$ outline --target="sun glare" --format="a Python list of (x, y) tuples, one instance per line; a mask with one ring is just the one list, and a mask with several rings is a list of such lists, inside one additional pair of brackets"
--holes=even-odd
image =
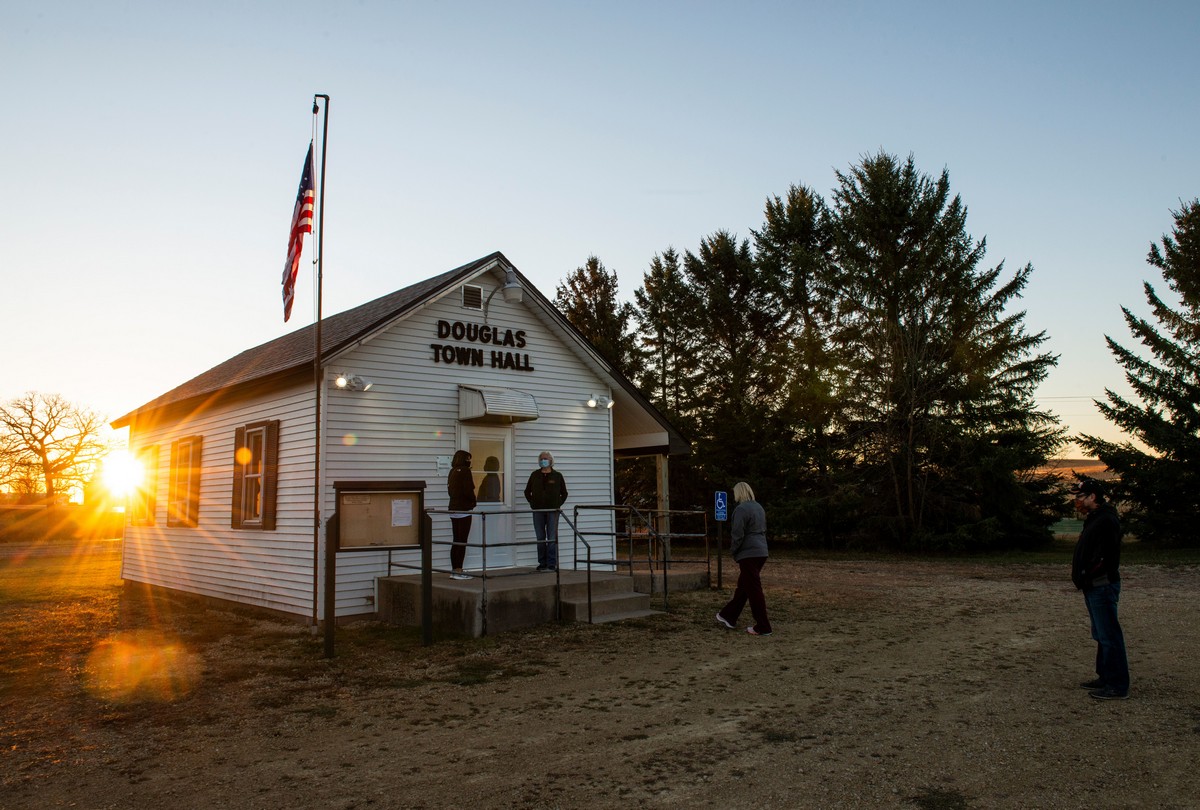
[(124, 450), (117, 450), (106, 457), (103, 464), (103, 479), (106, 489), (115, 497), (123, 498), (133, 494), (143, 481), (144, 472), (141, 464), (132, 454)]
[(140, 701), (171, 702), (188, 694), (199, 680), (202, 662), (198, 656), (188, 651), (182, 643), (154, 631), (142, 630), (120, 633), (99, 643), (89, 655), (84, 672), (86, 688), (94, 695), (115, 702)]

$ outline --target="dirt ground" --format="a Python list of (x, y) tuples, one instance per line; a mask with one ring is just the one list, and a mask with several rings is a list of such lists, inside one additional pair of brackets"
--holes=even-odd
[[(422, 649), (412, 631), (366, 625), (339, 630), (337, 658), (323, 659), (320, 639), (295, 626), (217, 611), (98, 598), (45, 621), (89, 622), (95, 641), (41, 652), (40, 669), (27, 661), (0, 691), (0, 808), (583, 808), (751, 807), (1010, 808), (1195, 807), (1200, 791), (1200, 568), (1126, 567), (1121, 608), (1133, 676), (1132, 698), (1123, 702), (1095, 702), (1076, 684), (1092, 676), (1093, 650), (1083, 603), (1058, 566), (987, 566), (956, 563), (771, 561), (763, 572), (775, 633), (764, 639), (724, 630), (713, 619), (729, 590), (674, 595), (669, 615), (611, 625), (555, 625), (478, 640), (444, 640)], [(41, 621), (17, 606), (3, 624)]]

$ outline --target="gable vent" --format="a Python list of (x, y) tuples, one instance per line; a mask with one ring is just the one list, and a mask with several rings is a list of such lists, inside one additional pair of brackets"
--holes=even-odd
[(463, 285), (462, 290), (462, 307), (466, 309), (482, 310), (482, 287), (475, 285)]

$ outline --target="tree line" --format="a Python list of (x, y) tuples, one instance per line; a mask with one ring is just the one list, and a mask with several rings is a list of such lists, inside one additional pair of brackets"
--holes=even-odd
[[(555, 301), (569, 320), (693, 442), (693, 456), (672, 461), (672, 507), (708, 509), (713, 491), (747, 479), (771, 510), (773, 533), (823, 548), (867, 547), (927, 551), (1035, 547), (1051, 540), (1051, 527), (1067, 511), (1059, 479), (1044, 466), (1069, 439), (1056, 416), (1035, 403), (1036, 389), (1059, 359), (1044, 349), (1047, 333), (1029, 331), (1016, 305), (1034, 269), (1028, 264), (1014, 271), (985, 264), (986, 239), (974, 240), (966, 228), (967, 208), (951, 190), (947, 170), (930, 177), (907, 160), (879, 152), (840, 172), (827, 200), (802, 184), (767, 199), (761, 225), (743, 240), (724, 229), (701, 239), (695, 251), (667, 248), (652, 258), (631, 303), (619, 301), (617, 276), (594, 255), (558, 284)], [(629, 461), (618, 466), (618, 498), (652, 508), (654, 485), (645, 464)], [(1181, 427), (1173, 439), (1196, 443), (1197, 423)], [(1127, 430), (1131, 421), (1116, 398), (1108, 406)], [(1089, 445), (1106, 462), (1117, 453), (1094, 439)], [(1189, 396), (1196, 415), (1194, 390), (1178, 390), (1179, 406)], [(1164, 248), (1163, 265), (1177, 260)]]
[[(631, 302), (620, 300), (617, 276), (594, 255), (557, 285), (555, 302), (568, 319), (693, 442), (694, 454), (672, 462), (671, 497), (674, 508), (709, 509), (713, 491), (747, 479), (770, 509), (773, 533), (814, 547), (916, 550), (977, 550), (1037, 546), (1051, 539), (1050, 528), (1067, 510), (1059, 479), (1043, 470), (1068, 439), (1057, 417), (1036, 405), (1035, 391), (1059, 358), (1045, 351), (1046, 332), (1030, 333), (1016, 305), (1034, 269), (1028, 264), (1012, 272), (985, 264), (986, 239), (975, 240), (966, 229), (967, 208), (950, 189), (948, 171), (930, 177), (907, 160), (879, 152), (838, 173), (828, 200), (802, 184), (766, 200), (762, 224), (743, 240), (724, 229), (701, 239), (695, 251), (668, 248), (652, 257)], [(1120, 443), (1082, 435), (1078, 442), (1115, 473), (1114, 495), (1124, 508), (1130, 532), (1154, 544), (1197, 545), (1200, 537), (1191, 527), (1200, 501), (1200, 203), (1192, 199), (1173, 212), (1174, 229), (1151, 246), (1148, 259), (1179, 303), (1169, 303), (1146, 281), (1151, 320), (1122, 309), (1141, 352), (1105, 336), (1136, 397), (1108, 392), (1097, 408), (1130, 438)], [(90, 480), (110, 448), (99, 416), (58, 396), (31, 392), (0, 407), (0, 490), (53, 497)], [(652, 508), (656, 484), (646, 459), (618, 463), (617, 501)]]

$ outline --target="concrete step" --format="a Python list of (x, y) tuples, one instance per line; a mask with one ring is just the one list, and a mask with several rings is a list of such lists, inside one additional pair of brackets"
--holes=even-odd
[[(477, 637), (554, 621), (557, 616), (556, 585), (562, 585), (563, 619), (587, 621), (587, 573), (563, 568), (557, 575), (517, 568), (499, 571), (485, 582), (477, 573), (467, 581), (451, 580), (446, 572), (435, 572), (431, 596), (434, 634), (460, 634)], [(421, 627), (422, 609), (421, 577), (417, 574), (378, 578), (377, 616), (380, 620), (403, 626)], [(613, 572), (592, 572), (593, 618), (598, 623), (604, 616), (648, 610), (652, 601), (649, 595), (638, 591), (630, 575)], [(673, 589), (676, 580), (673, 571), (670, 582)]]
[[(684, 569), (670, 570), (667, 581), (671, 592), (681, 592), (707, 589), (710, 585), (710, 579), (708, 571), (702, 568)], [(634, 588), (640, 592), (648, 593), (661, 594), (663, 590), (663, 579), (662, 572), (657, 572), (653, 575), (653, 579), (648, 571), (635, 571), (632, 578)]]
[[(617, 574), (606, 572), (597, 572), (592, 575), (592, 583), (591, 587), (593, 598), (604, 595), (618, 593), (628, 593), (632, 591), (641, 591), (634, 583), (634, 578), (624, 574)], [(569, 581), (564, 577), (561, 585), (562, 589), (561, 593), (563, 600), (586, 600), (588, 592), (588, 587), (586, 579), (586, 572), (575, 572), (575, 578), (579, 581)], [(549, 578), (548, 582), (553, 583), (553, 578)]]
[[(593, 594), (592, 605), (592, 622), (598, 622), (603, 616), (639, 611), (648, 611), (650, 607), (650, 596), (645, 594), (627, 590), (619, 593)], [(562, 618), (568, 621), (588, 622), (588, 603), (586, 595), (582, 598), (563, 598), (562, 603)]]
[(599, 624), (616, 622), (630, 619), (643, 618), (652, 616), (665, 615), (663, 611), (648, 609), (616, 613), (593, 617), (593, 624)]

